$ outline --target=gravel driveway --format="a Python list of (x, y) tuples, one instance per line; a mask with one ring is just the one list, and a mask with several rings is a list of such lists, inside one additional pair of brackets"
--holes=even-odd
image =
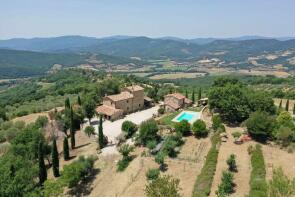
[[(144, 110), (140, 111), (130, 114), (127, 115), (122, 119), (117, 120), (112, 122), (107, 120), (103, 122), (103, 129), (104, 135), (106, 135), (108, 137), (109, 141), (113, 141), (114, 142), (116, 137), (122, 132), (121, 130), (121, 126), (124, 121), (128, 120), (133, 122), (138, 125), (142, 123), (144, 121), (149, 119), (153, 117), (153, 114), (157, 114), (157, 112), (159, 108), (159, 106), (154, 106), (154, 107)], [(96, 134), (97, 132), (98, 134), (98, 127), (99, 119), (100, 118), (96, 117), (91, 120), (91, 125), (94, 126)], [(86, 122), (83, 127), (85, 127), (89, 125), (89, 122)]]

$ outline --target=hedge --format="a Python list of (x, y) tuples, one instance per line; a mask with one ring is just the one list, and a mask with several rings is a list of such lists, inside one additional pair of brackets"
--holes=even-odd
[(205, 197), (209, 195), (210, 193), (212, 184), (216, 169), (218, 155), (219, 149), (218, 145), (220, 141), (219, 133), (217, 131), (211, 138), (212, 147), (210, 149), (207, 155), (205, 163), (199, 175), (196, 180), (193, 191), (193, 197)]
[(253, 151), (251, 155), (251, 162), (252, 168), (250, 182), (250, 191), (249, 196), (252, 197), (266, 197), (267, 195), (267, 183), (265, 177), (266, 177), (266, 173), (264, 159), (261, 147), (260, 145), (256, 145), (256, 147)]

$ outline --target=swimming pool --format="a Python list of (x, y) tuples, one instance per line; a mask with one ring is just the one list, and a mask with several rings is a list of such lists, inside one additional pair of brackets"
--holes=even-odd
[(188, 122), (192, 124), (194, 122), (199, 119), (200, 119), (200, 112), (187, 111), (183, 111), (172, 120), (174, 122), (181, 122), (183, 120), (187, 120)]

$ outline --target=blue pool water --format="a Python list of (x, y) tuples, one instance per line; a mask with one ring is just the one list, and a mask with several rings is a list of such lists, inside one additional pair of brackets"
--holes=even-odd
[(194, 116), (194, 115), (190, 113), (185, 112), (183, 113), (178, 117), (177, 116), (177, 121), (179, 121), (179, 122), (183, 120), (187, 120), (189, 123), (191, 121)]

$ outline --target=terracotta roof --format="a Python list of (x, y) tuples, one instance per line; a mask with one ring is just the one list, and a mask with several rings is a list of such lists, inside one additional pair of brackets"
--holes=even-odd
[(169, 94), (165, 96), (167, 97), (171, 97), (171, 96), (176, 98), (179, 99), (183, 99), (187, 98), (183, 95), (179, 93), (172, 93), (174, 94)]
[(164, 105), (167, 105), (176, 110), (180, 108), (181, 108), (181, 106), (174, 102), (168, 101), (164, 103), (166, 104)]
[(128, 99), (133, 98), (133, 94), (130, 93), (126, 91), (124, 91), (119, 94), (107, 96), (105, 97), (108, 98), (113, 101), (117, 101), (124, 100)]
[(193, 101), (187, 98), (185, 98), (184, 102), (187, 104), (191, 104), (192, 102)]
[(123, 110), (119, 109), (118, 109), (104, 105), (100, 105), (102, 106), (98, 106), (96, 109), (96, 112), (101, 113), (106, 115), (111, 116)]
[(130, 91), (137, 91), (144, 90), (144, 88), (138, 85), (132, 85), (134, 86), (129, 86), (124, 89), (128, 89)]

